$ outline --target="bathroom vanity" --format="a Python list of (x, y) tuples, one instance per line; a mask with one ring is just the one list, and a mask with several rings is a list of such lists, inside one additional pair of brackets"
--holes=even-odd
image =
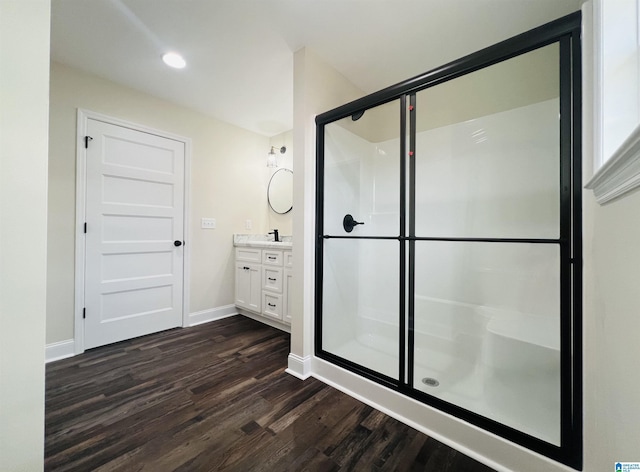
[(286, 331), (290, 331), (291, 315), (292, 253), (292, 246), (291, 237), (282, 237), (281, 241), (275, 242), (271, 236), (263, 235), (235, 234), (234, 238), (235, 254), (235, 304), (241, 314)]

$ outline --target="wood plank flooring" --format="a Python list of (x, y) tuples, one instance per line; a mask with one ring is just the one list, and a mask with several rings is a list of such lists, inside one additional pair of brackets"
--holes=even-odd
[(314, 379), (301, 381), (285, 373), (290, 335), (241, 316), (236, 316), (192, 328), (172, 330), (91, 350), (79, 356), (49, 364), (46, 372), (45, 471), (279, 471), (399, 471), (488, 472), (492, 470), (362, 403)]

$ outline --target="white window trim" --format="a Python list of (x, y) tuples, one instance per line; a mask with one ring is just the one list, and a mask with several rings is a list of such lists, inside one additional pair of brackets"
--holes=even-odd
[[(595, 173), (585, 188), (593, 190), (598, 203), (603, 204), (627, 194), (636, 188), (640, 187), (640, 125), (636, 127), (630, 135), (614, 153), (607, 159), (603, 151), (604, 124), (603, 109), (603, 102), (606, 98), (604, 93), (603, 72), (603, 19), (602, 0), (593, 0), (592, 23), (586, 27), (591, 27), (593, 54), (593, 110), (594, 116), (593, 127), (593, 145), (594, 167)], [(636, 5), (638, 45), (638, 53), (640, 57), (640, 0), (636, 0)]]
[(603, 204), (621, 196), (639, 187), (640, 187), (640, 125), (632, 133), (610, 158), (604, 163), (587, 184), (585, 188), (593, 190), (598, 203)]

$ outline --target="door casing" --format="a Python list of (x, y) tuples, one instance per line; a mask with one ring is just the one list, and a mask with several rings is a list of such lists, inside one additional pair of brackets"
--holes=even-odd
[(190, 302), (190, 286), (189, 282), (190, 262), (191, 231), (189, 221), (191, 201), (191, 152), (192, 144), (189, 138), (88, 110), (79, 108), (77, 112), (76, 153), (76, 207), (75, 230), (75, 292), (74, 315), (74, 350), (76, 355), (85, 352), (83, 310), (85, 306), (85, 245), (84, 228), (86, 209), (86, 152), (84, 138), (87, 134), (87, 120), (92, 119), (146, 133), (152, 134), (184, 143), (185, 149), (184, 174), (184, 207), (183, 220), (185, 240), (183, 266), (183, 284), (182, 327), (188, 326), (188, 321)]

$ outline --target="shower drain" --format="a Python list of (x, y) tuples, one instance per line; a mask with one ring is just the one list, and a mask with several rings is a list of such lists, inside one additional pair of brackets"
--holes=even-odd
[(436, 387), (439, 385), (439, 381), (433, 378), (427, 377), (425, 378), (423, 378), (422, 381), (425, 385), (432, 387)]

